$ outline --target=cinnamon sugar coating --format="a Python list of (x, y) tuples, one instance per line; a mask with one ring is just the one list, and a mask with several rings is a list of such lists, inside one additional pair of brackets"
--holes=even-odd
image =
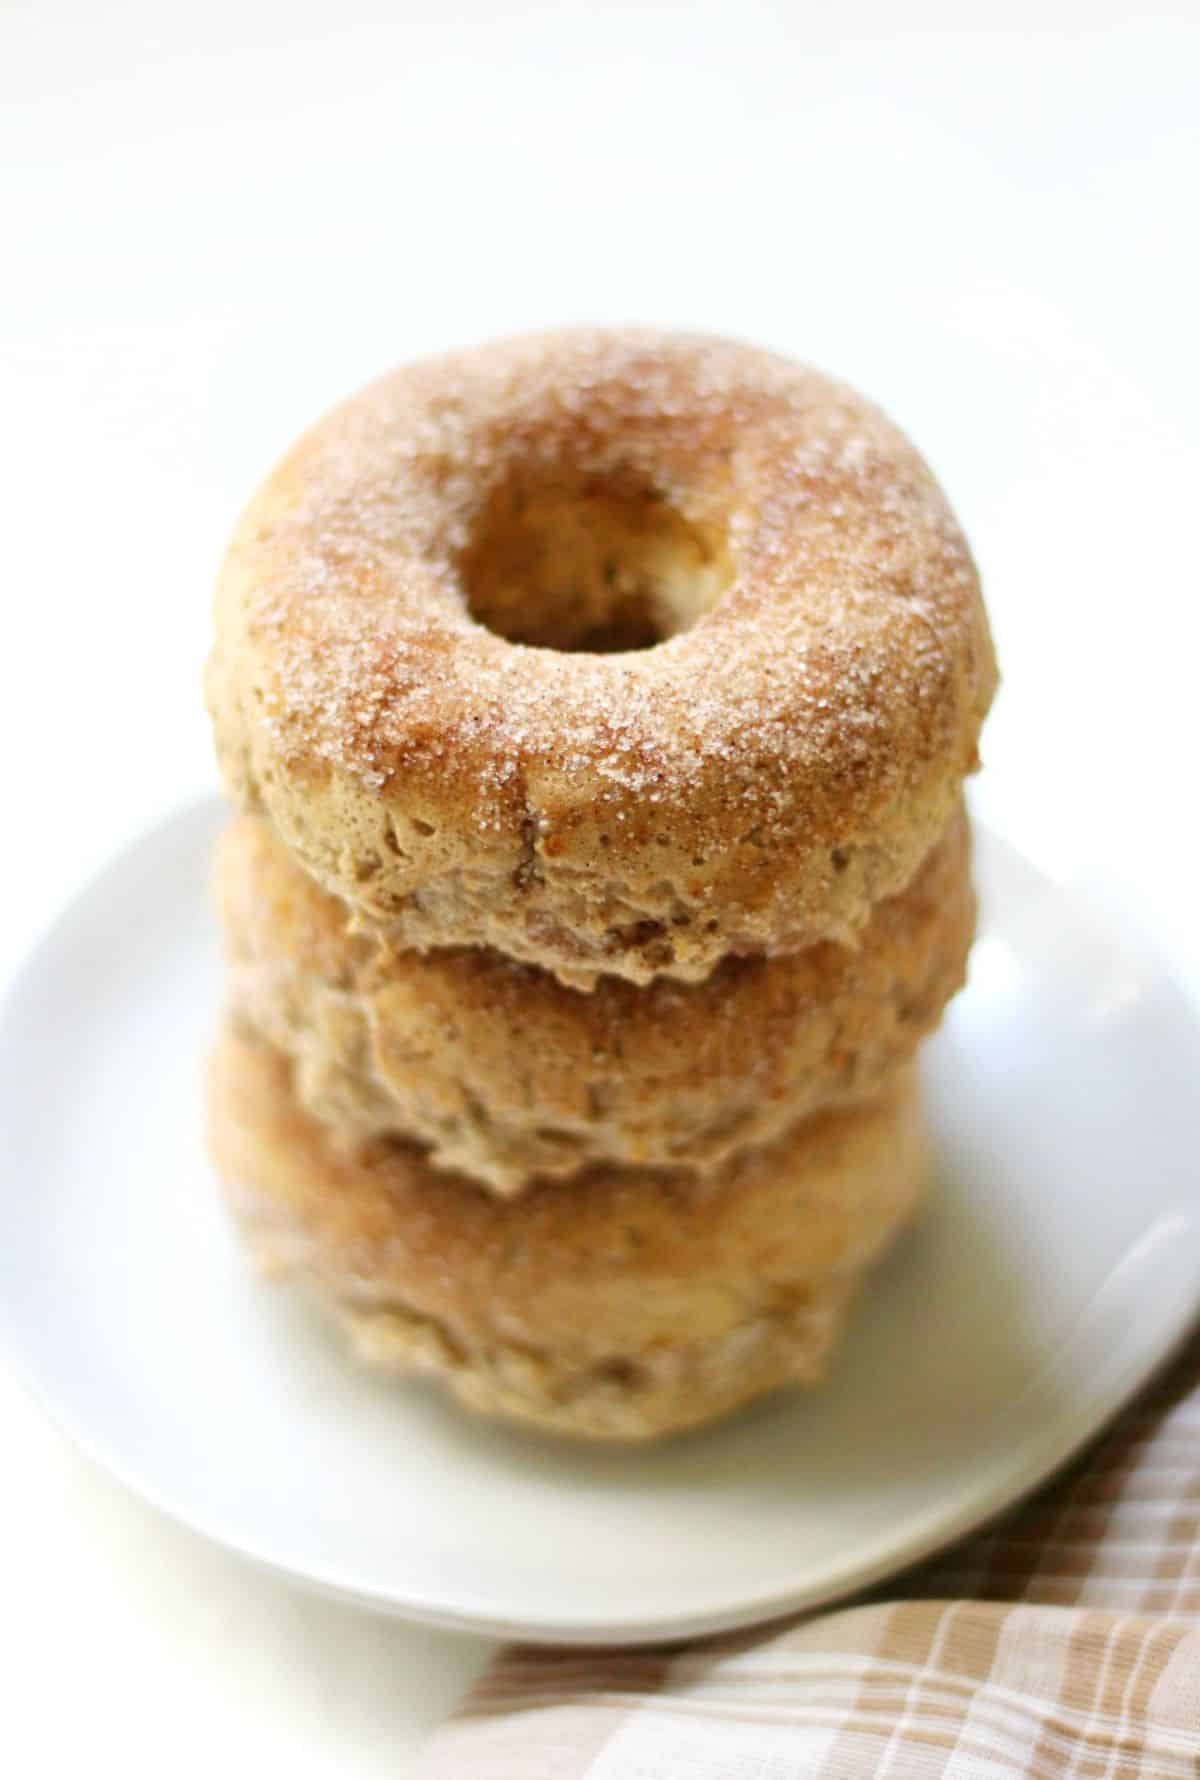
[(412, 366), (382, 379), (317, 424), (270, 477), (240, 523), (219, 582), (208, 688), (224, 775), (243, 808), (264, 811), (304, 866), (395, 947), (490, 946), (586, 989), (601, 975), (701, 980), (730, 952), (784, 953), (858, 932), (875, 903), (906, 885), (951, 818), (996, 681), (995, 664), (971, 555), (931, 473), (897, 428), (848, 389), (780, 358), (721, 340), (637, 332), (578, 332), (521, 339)]

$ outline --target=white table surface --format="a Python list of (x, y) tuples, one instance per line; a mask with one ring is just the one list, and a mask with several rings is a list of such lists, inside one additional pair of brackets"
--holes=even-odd
[[(860, 384), (910, 429), (943, 477), (983, 565), (1007, 682), (989, 729), (981, 807), (1052, 869), (1114, 875), (1192, 981), (1200, 984), (1194, 905), (1200, 482), (1197, 213), (1200, 10), (1185, 5), (1137, 22), (1128, 6), (1010, 2), (983, 28), (986, 9), (950, 5), (628, 4), (384, 6), (212, 0), (202, 8), (9, 0), (0, 7), (0, 471), (5, 645), (0, 651), (5, 870), (0, 878), (0, 976), (6, 975), (60, 898), (137, 824), (214, 779), (198, 689), (214, 566), (239, 502), (292, 435), (327, 403), (398, 358), (516, 328), (563, 321), (644, 319), (731, 331), (793, 351)], [(90, 1470), (0, 1373), (0, 1648), (7, 1771), (41, 1777), (121, 1760), (125, 1775), (211, 1776), (217, 1760), (309, 1777), (397, 1775), (417, 1732), (442, 1714), (488, 1648), (311, 1600), (165, 1525)]]

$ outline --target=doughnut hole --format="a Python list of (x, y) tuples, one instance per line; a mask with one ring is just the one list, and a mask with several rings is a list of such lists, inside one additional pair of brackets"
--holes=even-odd
[(496, 490), (480, 514), (459, 566), (468, 608), (477, 622), (511, 642), (566, 652), (613, 653), (647, 649), (691, 627), (715, 603), (733, 578), (725, 537), (685, 518), (651, 486), (622, 487), (603, 483), (537, 483), (512, 478)]

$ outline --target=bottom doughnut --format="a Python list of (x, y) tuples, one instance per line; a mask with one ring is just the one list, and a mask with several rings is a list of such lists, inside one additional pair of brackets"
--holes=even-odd
[(574, 1436), (620, 1441), (642, 1440), (694, 1428), (781, 1384), (815, 1382), (822, 1376), (863, 1273), (883, 1252), (919, 1203), (927, 1153), (914, 1070), (905, 1068), (870, 1102), (816, 1114), (780, 1141), (707, 1178), (606, 1167), (502, 1201), (467, 1180), (433, 1169), (416, 1146), (380, 1139), (349, 1155), (330, 1143), (294, 1098), (287, 1060), (251, 1034), (227, 1029), (218, 1047), (212, 1073), (211, 1134), (214, 1156), (234, 1210), (264, 1271), (303, 1276), (332, 1308), (360, 1358), (375, 1367), (437, 1376), (470, 1409)]

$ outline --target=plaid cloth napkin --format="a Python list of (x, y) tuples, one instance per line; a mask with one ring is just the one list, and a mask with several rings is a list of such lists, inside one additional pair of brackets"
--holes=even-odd
[(880, 1597), (793, 1623), (717, 1638), (684, 1649), (636, 1651), (511, 1650), (501, 1657), (417, 1761), (414, 1780), (838, 1780), (1008, 1779), (1019, 1774), (1036, 1780), (1200, 1776), (1200, 1342), (1197, 1338), (1174, 1369), (1072, 1469), (993, 1527), (904, 1579), (902, 1600)]

